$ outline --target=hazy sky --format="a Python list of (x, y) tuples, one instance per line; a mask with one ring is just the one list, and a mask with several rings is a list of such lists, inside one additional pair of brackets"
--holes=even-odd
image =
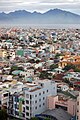
[(27, 10), (33, 12), (33, 11), (44, 12), (50, 9), (52, 9), (57, 8), (62, 9), (73, 12), (79, 14), (80, 14), (80, 0), (0, 0), (0, 12), (9, 12), (17, 10)]

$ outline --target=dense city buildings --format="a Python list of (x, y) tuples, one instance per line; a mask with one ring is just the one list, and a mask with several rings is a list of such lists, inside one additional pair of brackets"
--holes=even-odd
[(17, 119), (28, 120), (32, 119), (34, 117), (39, 120), (45, 120), (48, 118), (51, 120), (80, 120), (80, 29), (42, 29), (34, 28), (36, 29), (30, 28), (17, 28), (15, 27), (11, 28), (0, 28), (0, 110), (4, 108), (9, 116)]

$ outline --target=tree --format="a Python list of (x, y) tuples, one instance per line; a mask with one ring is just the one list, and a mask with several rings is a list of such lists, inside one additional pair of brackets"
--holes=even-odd
[(39, 120), (37, 117), (33, 117), (29, 120)]
[(80, 72), (80, 68), (77, 68), (77, 66), (74, 70), (74, 72)]
[(75, 73), (76, 72), (80, 72), (80, 68), (78, 68), (78, 66), (71, 64), (66, 65), (63, 69), (63, 70), (67, 71), (71, 69), (73, 69)]
[(37, 63), (38, 63), (41, 61), (39, 60), (34, 61)]
[(52, 120), (49, 118), (45, 118), (45, 120)]
[(14, 71), (16, 70), (20, 70), (24, 71), (24, 68), (23, 67), (19, 67), (15, 65), (11, 67), (10, 74)]
[(73, 69), (74, 71), (75, 67), (75, 66), (71, 64), (66, 65), (63, 69), (63, 70), (67, 71), (71, 69)]
[(0, 109), (0, 120), (7, 120), (8, 115), (6, 111), (7, 110), (2, 109), (1, 111)]
[(41, 72), (39, 77), (42, 79), (51, 79), (52, 77), (52, 73), (48, 73), (48, 71), (43, 71)]
[(53, 69), (58, 68), (58, 64), (52, 64), (51, 66), (50, 64), (50, 69)]
[(15, 70), (18, 70), (18, 66), (15, 65), (11, 67), (11, 72)]
[(55, 56), (56, 60), (57, 59), (61, 56), (63, 55), (61, 53), (57, 53)]

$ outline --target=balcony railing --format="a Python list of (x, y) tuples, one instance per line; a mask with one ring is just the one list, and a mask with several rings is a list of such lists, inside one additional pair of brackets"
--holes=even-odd
[(68, 106), (68, 103), (63, 101), (58, 101), (60, 102), (56, 102), (57, 105)]

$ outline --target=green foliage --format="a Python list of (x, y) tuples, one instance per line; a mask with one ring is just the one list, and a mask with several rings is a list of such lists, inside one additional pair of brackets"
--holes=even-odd
[(76, 67), (74, 70), (74, 72), (80, 72), (80, 69)]
[(43, 71), (41, 72), (39, 77), (43, 79), (50, 79), (52, 77), (52, 73), (48, 73), (47, 71)]
[(64, 81), (64, 82), (69, 84), (71, 82), (69, 80), (65, 78)]
[(2, 109), (1, 111), (0, 109), (0, 120), (7, 120), (8, 115), (7, 114), (6, 110)]
[(66, 65), (63, 69), (63, 70), (67, 71), (71, 69), (75, 69), (75, 66), (71, 64)]
[(61, 91), (61, 93), (63, 93), (65, 95), (70, 97), (71, 98), (76, 99), (76, 96), (73, 96), (70, 92), (66, 91)]
[(15, 65), (11, 67), (10, 73), (11, 73), (16, 70), (20, 70), (24, 71), (24, 68), (23, 67), (19, 67)]
[(58, 56), (62, 56), (62, 54), (61, 53), (57, 53), (55, 56), (56, 59), (60, 57)]
[(45, 120), (52, 120), (49, 118), (45, 118)]
[(69, 64), (62, 69), (66, 71), (67, 71), (71, 69), (73, 69), (75, 73), (76, 72), (80, 72), (80, 69), (76, 66), (72, 64)]
[(12, 66), (11, 68), (11, 71), (18, 70), (18, 66), (14, 65), (16, 66)]
[(33, 117), (29, 120), (40, 120), (38, 118), (34, 117)]
[(58, 64), (52, 64), (50, 67), (51, 71), (53, 69), (58, 68)]
[(36, 63), (39, 63), (40, 61), (41, 60), (36, 60)]

